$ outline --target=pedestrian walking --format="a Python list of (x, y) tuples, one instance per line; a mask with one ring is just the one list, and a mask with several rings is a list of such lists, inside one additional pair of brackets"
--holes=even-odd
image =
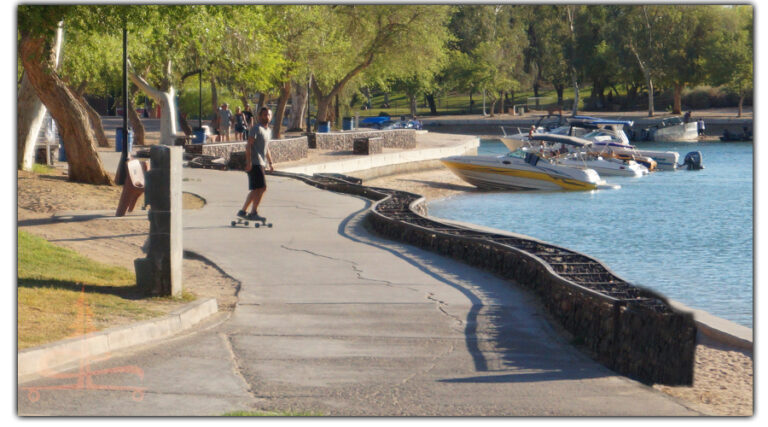
[(221, 140), (224, 141), (229, 142), (230, 138), (230, 130), (232, 119), (232, 112), (228, 108), (228, 104), (224, 102), (218, 112), (219, 116), (219, 131), (221, 136)]
[(247, 140), (247, 130), (245, 122), (245, 116), (239, 107), (237, 107), (235, 113), (234, 118), (236, 138), (239, 139)]
[(243, 113), (245, 118), (246, 127), (248, 130), (254, 127), (254, 116), (250, 106), (246, 101), (246, 103), (243, 109)]
[[(259, 112), (257, 119), (257, 125), (251, 128), (246, 146), (246, 171), (248, 175), (249, 191), (242, 209), (236, 215), (241, 218), (256, 221), (264, 221), (267, 219), (258, 215), (258, 208), (265, 192), (266, 193), (265, 166), (269, 168), (269, 171), (273, 171), (273, 163), (269, 148), (269, 144), (272, 135), (269, 126), (272, 116), (271, 110), (264, 106)], [(251, 212), (246, 214), (250, 204)]]
[(701, 118), (699, 118), (697, 122), (697, 128), (699, 137), (700, 136), (704, 136), (705, 134), (705, 124), (703, 119)]

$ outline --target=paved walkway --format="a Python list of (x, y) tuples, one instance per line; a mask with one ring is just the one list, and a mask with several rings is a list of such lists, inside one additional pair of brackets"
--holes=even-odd
[[(156, 345), (135, 348), (89, 366), (90, 371), (136, 365), (143, 371), (143, 378), (115, 372), (94, 378), (96, 384), (128, 385), (147, 389), (139, 402), (130, 392), (103, 390), (44, 390), (35, 403), (19, 388), (18, 407), (21, 415), (218, 415), (234, 410), (306, 411), (327, 415), (507, 415), (511, 416), (580, 415), (696, 415), (662, 393), (615, 374), (576, 351), (549, 327), (532, 296), (496, 276), (415, 248), (379, 238), (367, 232), (361, 221), (370, 203), (363, 199), (320, 190), (288, 178), (268, 177), (269, 188), (260, 211), (274, 223), (274, 228), (231, 228), (228, 223), (246, 195), (246, 178), (243, 172), (184, 169), (184, 190), (199, 194), (208, 201), (204, 209), (184, 212), (184, 248), (205, 256), (242, 283), (238, 307), (229, 319), (204, 325), (193, 332)], [(22, 386), (59, 384), (74, 382), (47, 379)]]

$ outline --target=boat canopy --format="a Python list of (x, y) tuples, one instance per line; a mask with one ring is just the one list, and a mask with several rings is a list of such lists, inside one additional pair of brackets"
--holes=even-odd
[(542, 141), (547, 142), (558, 143), (582, 147), (593, 145), (591, 141), (581, 138), (572, 136), (552, 134), (535, 134), (529, 139), (532, 141)]
[(633, 121), (613, 120), (601, 119), (592, 117), (584, 116), (574, 116), (570, 122), (573, 125), (577, 125), (587, 127), (596, 128), (601, 125), (623, 125), (628, 127), (632, 127), (634, 123)]

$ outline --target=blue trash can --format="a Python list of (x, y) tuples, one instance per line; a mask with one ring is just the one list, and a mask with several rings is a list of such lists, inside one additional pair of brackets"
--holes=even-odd
[(195, 144), (204, 144), (205, 142), (206, 134), (205, 136), (205, 132), (204, 128), (199, 130), (195, 130), (193, 133), (194, 137), (192, 139), (192, 143)]
[(319, 124), (318, 128), (318, 132), (321, 133), (329, 133), (330, 131), (330, 122), (328, 121), (321, 121)]
[(60, 140), (58, 147), (58, 161), (63, 162), (67, 162), (65, 149), (63, 144)]
[[(123, 129), (124, 128), (120, 127), (116, 129), (116, 133), (115, 144), (116, 152), (122, 152), (123, 146)], [(128, 145), (127, 150), (129, 153), (132, 151), (133, 139), (133, 131), (129, 127), (128, 132)]]
[(353, 118), (349, 117), (345, 117), (344, 119), (343, 117), (342, 128), (345, 131), (351, 130), (354, 130), (354, 123)]

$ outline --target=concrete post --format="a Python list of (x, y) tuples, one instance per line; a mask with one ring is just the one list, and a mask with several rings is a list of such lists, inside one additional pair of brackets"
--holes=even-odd
[(150, 150), (150, 169), (147, 173), (145, 197), (150, 209), (148, 214), (150, 223), (149, 247), (146, 258), (135, 260), (137, 284), (147, 295), (180, 296), (182, 292), (182, 271), (183, 249), (182, 222), (182, 165), (182, 147), (152, 146)]

